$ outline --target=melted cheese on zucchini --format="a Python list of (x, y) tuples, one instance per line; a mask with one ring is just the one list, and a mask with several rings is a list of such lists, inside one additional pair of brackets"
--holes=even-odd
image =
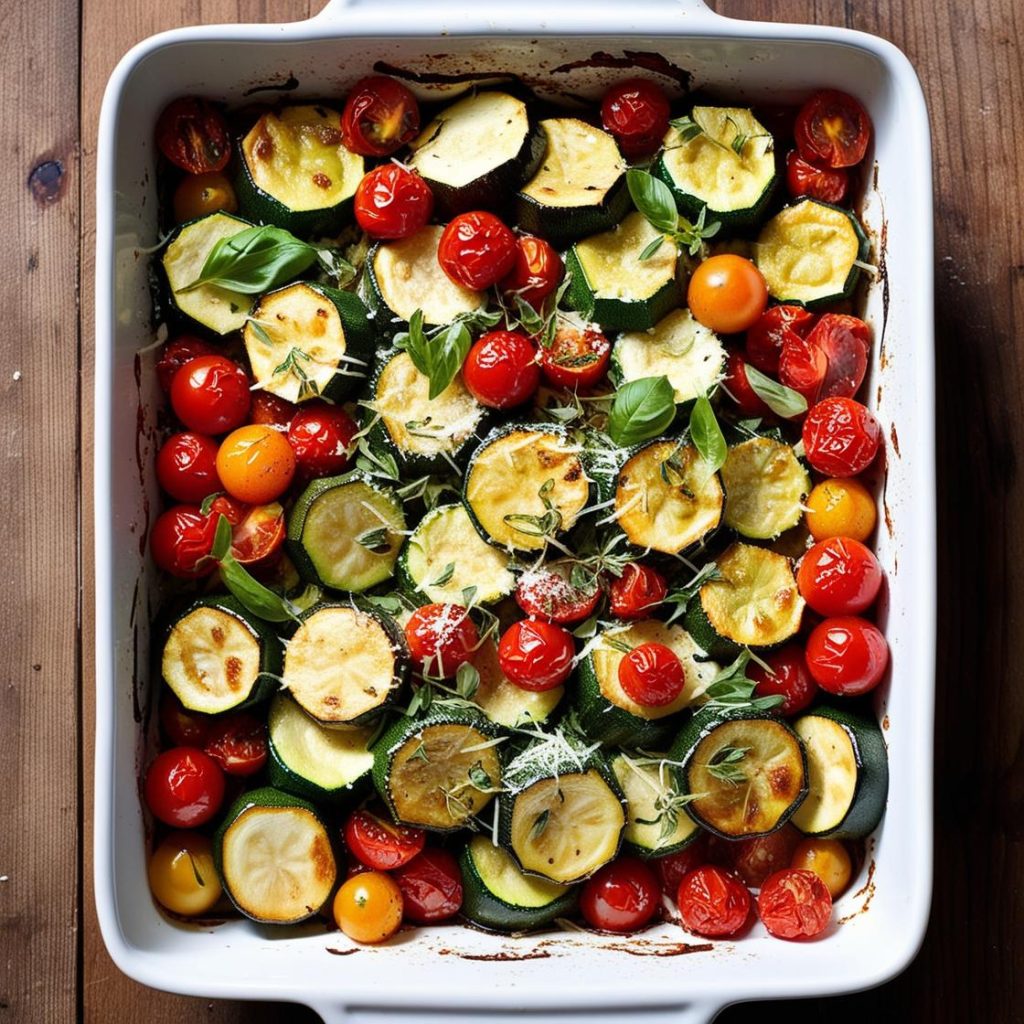
[(757, 539), (772, 539), (801, 522), (803, 514), (803, 503), (810, 490), (810, 478), (790, 446), (770, 438), (756, 437), (730, 448), (721, 475), (726, 494), (724, 519), (727, 526), (745, 536)]
[(635, 212), (630, 214), (616, 227), (576, 243), (574, 251), (586, 277), (589, 288), (596, 299), (644, 300), (652, 297), (668, 284), (676, 281), (677, 255), (674, 245), (664, 244), (648, 259), (641, 261), (639, 257), (643, 251), (659, 234), (641, 213)]
[(541, 205), (558, 208), (598, 206), (625, 171), (626, 164), (612, 135), (575, 118), (557, 118), (540, 121), (540, 126), (547, 138), (547, 149), (541, 166), (535, 175), (522, 189), (522, 193)]

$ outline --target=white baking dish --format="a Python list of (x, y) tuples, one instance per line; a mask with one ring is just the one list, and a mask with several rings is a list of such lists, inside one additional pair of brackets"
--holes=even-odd
[[(129, 976), (154, 987), (213, 997), (280, 999), (306, 1003), (330, 1020), (393, 1019), (430, 1008), (440, 1020), (524, 1009), (565, 1021), (599, 1008), (622, 1020), (707, 1021), (724, 1005), (740, 1000), (844, 992), (880, 983), (906, 967), (923, 938), (930, 900), (935, 570), (931, 174), (927, 117), (919, 84), (906, 58), (890, 44), (866, 35), (830, 28), (735, 22), (713, 15), (697, 0), (541, 4), (540, 0), (432, 6), (395, 0), (346, 4), (334, 0), (318, 18), (292, 25), (202, 27), (159, 35), (134, 48), (117, 67), (106, 92), (99, 133), (97, 248), (96, 482), (97, 712), (95, 883), (100, 925), (113, 959)], [(684, 956), (663, 955), (686, 937), (672, 924), (633, 942), (575, 933), (514, 940), (451, 927), (408, 932), (387, 946), (338, 957), (328, 950), (351, 948), (347, 940), (318, 926), (273, 931), (240, 920), (205, 929), (176, 924), (156, 911), (146, 884), (144, 827), (136, 784), (146, 742), (137, 712), (146, 692), (152, 568), (143, 556), (149, 504), (157, 500), (150, 466), (153, 424), (151, 355), (135, 356), (153, 342), (144, 250), (156, 243), (152, 127), (161, 107), (176, 94), (198, 93), (236, 102), (253, 86), (298, 79), (297, 95), (337, 95), (380, 60), (430, 73), (518, 72), (534, 87), (594, 95), (624, 70), (589, 67), (552, 71), (601, 51), (619, 59), (629, 51), (657, 53), (721, 94), (795, 101), (817, 86), (831, 85), (859, 95), (874, 119), (877, 174), (864, 211), (888, 275), (871, 288), (867, 314), (882, 342), (872, 363), (871, 400), (888, 438), (888, 471), (878, 549), (888, 575), (888, 629), (894, 665), (892, 684), (878, 699), (889, 745), (892, 780), (888, 812), (858, 885), (837, 904), (837, 925), (820, 941), (801, 945), (772, 940), (758, 927), (743, 940)], [(481, 957), (532, 952), (547, 956), (482, 962)]]

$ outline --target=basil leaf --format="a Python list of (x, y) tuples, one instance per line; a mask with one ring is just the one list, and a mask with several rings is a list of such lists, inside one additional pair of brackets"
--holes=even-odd
[(432, 400), (439, 396), (450, 384), (461, 368), (472, 344), (470, 332), (464, 323), (452, 323), (439, 335), (430, 339), (429, 346), (429, 360), (431, 368), (429, 373), (430, 383), (428, 398)]
[(791, 418), (802, 414), (807, 411), (808, 403), (800, 393), (770, 378), (749, 364), (745, 368), (748, 382), (755, 393), (777, 415), (784, 418)]
[(421, 374), (429, 376), (429, 365), (427, 352), (428, 342), (423, 330), (423, 313), (421, 309), (417, 309), (411, 316), (409, 324), (409, 330), (403, 337), (404, 348), (408, 353), (412, 361)]
[(230, 555), (232, 536), (232, 528), (230, 522), (225, 515), (220, 514), (215, 532), (213, 544), (211, 550), (211, 556), (218, 561)]
[(625, 447), (656, 437), (668, 429), (675, 417), (676, 410), (674, 389), (666, 377), (662, 376), (643, 378), (629, 382), (617, 391), (609, 414), (607, 432), (617, 445)]
[(722, 467), (727, 458), (728, 450), (726, 442), (710, 403), (705, 395), (701, 395), (696, 401), (691, 412), (689, 424), (690, 437), (702, 459), (711, 467), (711, 471), (715, 472)]
[(289, 232), (271, 225), (267, 226), (247, 228), (236, 234), (219, 240), (208, 254), (198, 278), (183, 289), (187, 291), (209, 283), (242, 294), (260, 294), (296, 277), (318, 260), (318, 249), (298, 239)]
[(671, 191), (665, 183), (647, 172), (634, 168), (627, 171), (627, 186), (636, 209), (658, 230), (664, 233), (672, 233), (677, 230), (679, 221), (677, 207)]
[(257, 617), (272, 622), (283, 622), (296, 619), (295, 611), (288, 600), (256, 581), (230, 554), (219, 561), (221, 577), (227, 588), (248, 611)]

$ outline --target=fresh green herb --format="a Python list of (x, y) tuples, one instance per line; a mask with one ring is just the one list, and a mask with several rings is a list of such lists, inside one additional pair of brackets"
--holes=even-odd
[(432, 686), (429, 681), (424, 680), (416, 688), (408, 706), (404, 712), (407, 717), (414, 717), (420, 712), (426, 712), (430, 707), (433, 702), (435, 694)]
[(746, 669), (752, 658), (751, 652), (745, 648), (732, 663), (723, 669), (715, 676), (704, 695), (707, 699), (702, 708), (723, 711), (742, 709), (758, 712), (772, 709), (783, 703), (784, 699), (781, 695), (754, 697), (756, 683), (747, 677)]
[(708, 464), (712, 473), (717, 472), (726, 461), (728, 449), (725, 439), (709, 400), (705, 395), (701, 395), (696, 401), (691, 412), (689, 423), (690, 438), (704, 462)]
[(481, 761), (477, 761), (468, 771), (468, 778), (473, 787), (480, 791), (487, 792), (493, 788), (493, 781), (490, 776), (483, 767)]
[(627, 186), (636, 208), (660, 234), (659, 238), (652, 240), (638, 256), (641, 261), (648, 259), (660, 248), (665, 238), (671, 239), (691, 255), (698, 255), (705, 240), (716, 235), (721, 226), (718, 221), (706, 225), (706, 207), (702, 207), (696, 223), (679, 215), (671, 190), (664, 182), (645, 171), (633, 168), (627, 171)]
[(666, 622), (671, 623), (683, 615), (691, 602), (704, 584), (710, 581), (722, 578), (717, 565), (711, 562), (702, 567), (690, 581), (683, 586), (669, 592), (665, 599), (665, 603), (674, 604), (675, 608)]
[(542, 516), (526, 514), (507, 514), (503, 516), (503, 521), (509, 524), (518, 532), (532, 536), (545, 537), (550, 537), (557, 533), (562, 524), (562, 515), (550, 499), (550, 495), (554, 488), (555, 482), (553, 478), (549, 478), (539, 487), (538, 494), (546, 510)]
[(381, 477), (390, 481), (400, 481), (400, 472), (395, 458), (389, 452), (375, 452), (368, 444), (365, 436), (361, 436), (357, 442), (356, 468), (371, 475)]
[(627, 447), (660, 435), (670, 426), (676, 416), (675, 391), (665, 375), (634, 380), (625, 384), (617, 391), (609, 414), (607, 431), (613, 442), (621, 447)]
[(222, 491), (217, 491), (208, 495), (203, 501), (200, 507), (201, 514), (205, 516), (210, 514), (213, 504), (217, 498), (225, 493)]
[[(704, 130), (702, 126), (693, 119), (691, 115), (685, 115), (669, 122), (672, 127), (675, 128), (683, 143), (687, 143), (704, 134)], [(716, 140), (709, 140), (716, 144)]]
[(456, 321), (430, 336), (423, 331), (423, 311), (417, 309), (410, 319), (409, 331), (405, 338), (405, 348), (417, 369), (429, 379), (429, 399), (434, 400), (448, 387), (461, 367), (472, 344), (470, 332), (464, 321)]
[(550, 809), (544, 809), (538, 814), (533, 823), (530, 834), (531, 839), (537, 839), (543, 834), (549, 822), (550, 816)]
[(631, 653), (633, 649), (630, 645), (611, 636), (604, 635), (601, 640), (605, 645), (625, 654)]
[(236, 599), (254, 616), (270, 622), (282, 622), (297, 619), (297, 608), (290, 602), (254, 579), (243, 566), (238, 563), (231, 552), (232, 528), (226, 516), (220, 514), (210, 556), (217, 561), (224, 584)]
[(480, 686), (480, 674), (476, 667), (470, 662), (465, 662), (458, 667), (455, 679), (455, 689), (458, 695), (467, 700), (472, 700)]
[(197, 862), (193, 854), (190, 850), (186, 850), (197, 886), (205, 888), (206, 884), (203, 876), (200, 872)]
[[(682, 793), (679, 788), (677, 775), (671, 769), (680, 766), (679, 762), (672, 762), (663, 757), (651, 756), (638, 757), (621, 754), (625, 762), (655, 794), (654, 804), (655, 816), (649, 819), (635, 818), (635, 823), (642, 825), (660, 825), (657, 843), (659, 847), (676, 833), (684, 808), (696, 799), (696, 794)], [(650, 766), (658, 767), (656, 780), (644, 768)]]
[(392, 615), (397, 615), (401, 613), (405, 607), (402, 600), (396, 596), (392, 595), (363, 595), (363, 600), (368, 602)]
[(421, 741), (415, 751), (410, 756), (409, 760), (418, 760), (424, 763), (430, 763), (428, 755), (425, 748), (425, 744)]
[(712, 776), (731, 785), (737, 785), (747, 780), (747, 775), (740, 766), (751, 748), (727, 746), (719, 749), (705, 767)]
[(208, 253), (199, 277), (181, 290), (190, 290), (205, 285), (214, 285), (231, 291), (254, 295), (266, 292), (298, 276), (318, 260), (318, 248), (298, 239), (288, 231), (271, 225), (245, 229), (233, 235), (219, 240)]
[(376, 554), (386, 554), (391, 550), (387, 527), (380, 527), (362, 532), (355, 537), (356, 543)]
[(269, 347), (273, 347), (274, 343), (272, 339), (262, 324), (251, 316), (246, 322), (247, 326), (251, 327), (252, 331), (263, 344)]
[(472, 585), (462, 589), (463, 603), (465, 607), (470, 608), (473, 606), (478, 590), (477, 586)]
[(752, 389), (776, 415), (788, 419), (802, 414), (807, 411), (808, 405), (807, 400), (798, 392), (770, 378), (748, 363), (746, 369), (747, 379)]
[(449, 562), (444, 567), (442, 571), (437, 578), (430, 582), (428, 586), (442, 587), (451, 581), (454, 575), (456, 567), (454, 562)]
[(285, 359), (273, 369), (272, 374), (274, 376), (291, 374), (299, 380), (298, 398), (300, 401), (308, 397), (317, 397), (320, 393), (319, 385), (307, 372), (302, 363), (312, 361), (312, 356), (297, 346), (293, 346), (289, 351)]

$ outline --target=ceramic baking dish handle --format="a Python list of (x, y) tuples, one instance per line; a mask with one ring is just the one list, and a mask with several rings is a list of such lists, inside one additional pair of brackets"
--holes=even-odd
[[(334, 23), (342, 22), (346, 11), (373, 9), (383, 13), (388, 10), (398, 10), (409, 7), (421, 12), (422, 5), (408, 0), (329, 0), (313, 20)], [(690, 23), (700, 20), (716, 20), (721, 17), (707, 7), (704, 0), (644, 0), (642, 5), (664, 9), (666, 13), (674, 13), (685, 16)], [(590, 17), (600, 13), (601, 5), (593, 0), (562, 0), (556, 10), (569, 14), (575, 9), (585, 9)], [(476, 10), (482, 9), (484, 14), (500, 15), (502, 5), (496, 0), (482, 0), (482, 4), (473, 5)], [(551, 14), (550, 4), (537, 3), (538, 10), (543, 14)], [(439, 10), (443, 15), (445, 8), (440, 6)]]
[(722, 1007), (714, 1004), (700, 1003), (689, 1003), (684, 1005), (665, 1007), (623, 1009), (619, 1011), (607, 1011), (595, 1009), (509, 1012), (488, 1011), (442, 1011), (353, 1008), (320, 1005), (313, 1007), (326, 1024), (429, 1024), (710, 1024)]

